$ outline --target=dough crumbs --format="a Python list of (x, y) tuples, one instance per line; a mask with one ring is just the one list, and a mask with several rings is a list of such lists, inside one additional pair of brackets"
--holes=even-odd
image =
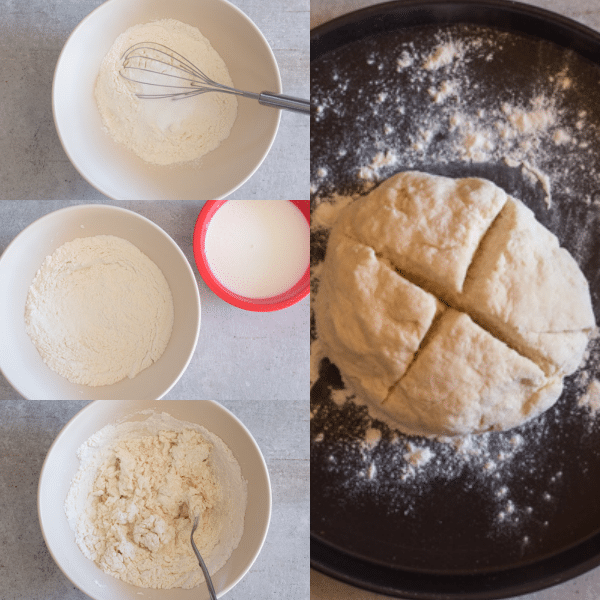
[(412, 442), (408, 442), (407, 447), (407, 452), (403, 456), (407, 463), (414, 467), (421, 467), (427, 464), (434, 456), (434, 455), (430, 448), (417, 446)]
[(366, 448), (372, 448), (378, 444), (381, 439), (381, 433), (378, 429), (370, 428), (365, 435), (365, 439), (364, 443)]
[(197, 425), (176, 420), (164, 414), (154, 414), (145, 420), (106, 426), (82, 445), (77, 454), (81, 467), (72, 482), (65, 504), (65, 511), (77, 543), (84, 555), (95, 562), (104, 572), (138, 587), (162, 589), (195, 587), (205, 580), (189, 541), (194, 514), (200, 517), (194, 539), (212, 575), (222, 567), (241, 539), (246, 500), (246, 485), (236, 461), (221, 440)]

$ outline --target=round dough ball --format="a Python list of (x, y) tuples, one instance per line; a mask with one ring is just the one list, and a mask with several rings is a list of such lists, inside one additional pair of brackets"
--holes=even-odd
[(514, 428), (554, 405), (562, 391), (564, 376), (574, 372), (580, 363), (595, 322), (587, 281), (573, 258), (523, 204), (487, 180), (473, 178), (453, 179), (416, 172), (405, 172), (392, 177), (369, 194), (344, 208), (331, 231), (315, 305), (316, 331), (327, 355), (358, 394), (387, 413), (401, 431), (412, 435), (451, 436)]

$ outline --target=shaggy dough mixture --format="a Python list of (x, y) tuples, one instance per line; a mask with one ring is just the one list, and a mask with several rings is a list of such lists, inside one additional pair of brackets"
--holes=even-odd
[(25, 314), (26, 330), (43, 359), (51, 369), (74, 383), (92, 386), (110, 385), (127, 377), (132, 378), (159, 359), (166, 347), (171, 335), (174, 314), (171, 290), (161, 270), (132, 243), (109, 234), (75, 239), (60, 246), (52, 255), (47, 257), (33, 280), (26, 299)]
[(344, 207), (331, 231), (314, 309), (318, 336), (326, 353), (357, 393), (386, 412), (404, 433), (431, 436), (450, 436), (509, 429), (532, 418), (553, 405), (562, 392), (563, 377), (574, 372), (580, 363), (595, 321), (587, 282), (571, 255), (559, 246), (557, 238), (536, 220), (531, 210), (489, 181), (474, 178), (453, 179), (416, 172), (405, 172), (392, 177), (368, 195)]
[[(145, 99), (137, 97), (138, 93), (150, 94), (173, 93), (177, 89), (161, 87), (152, 84), (177, 81), (168, 76), (181, 73), (156, 62), (146, 62), (143, 58), (132, 61), (132, 66), (163, 70), (167, 75), (152, 75), (145, 71), (129, 69), (125, 74), (135, 80), (149, 82), (144, 84), (133, 83), (120, 75), (123, 70), (123, 55), (130, 47), (141, 42), (150, 42), (164, 45), (182, 55), (216, 82), (232, 87), (233, 83), (223, 60), (197, 28), (172, 19), (164, 19), (131, 27), (119, 36), (102, 62), (95, 89), (95, 98), (105, 127), (115, 141), (123, 145), (147, 162), (159, 165), (165, 165), (196, 160), (217, 147), (228, 137), (237, 115), (237, 100), (234, 95), (212, 92), (174, 101), (170, 99)], [(137, 55), (166, 59), (163, 55), (147, 49), (136, 51)]]
[[(176, 587), (190, 588), (202, 582), (204, 578), (190, 543), (191, 523), (194, 514), (200, 514), (199, 526), (194, 535), (195, 542), (211, 573), (217, 572), (238, 544), (242, 534), (246, 489), (238, 464), (222, 441), (199, 426), (179, 421), (163, 414), (154, 415), (145, 421), (108, 426), (93, 436), (77, 451), (82, 465), (73, 481), (65, 505), (66, 514), (76, 534), (76, 540), (84, 555), (97, 563), (104, 572), (137, 586), (161, 589)], [(235, 494), (235, 506), (229, 494)]]

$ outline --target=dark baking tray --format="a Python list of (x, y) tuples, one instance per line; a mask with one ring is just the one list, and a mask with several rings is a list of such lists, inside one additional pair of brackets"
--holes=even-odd
[[(543, 434), (535, 449), (535, 468), (516, 468), (510, 484), (523, 501), (535, 506), (536, 519), (500, 534), (488, 530), (489, 506), (475, 487), (461, 479), (441, 482), (419, 497), (418, 505), (407, 516), (398, 511), (386, 513), (385, 498), (364, 488), (349, 494), (344, 473), (332, 471), (327, 465), (333, 455), (339, 456), (344, 441), (355, 439), (370, 423), (363, 410), (349, 404), (339, 408), (329, 399), (330, 389), (342, 386), (335, 368), (324, 360), (320, 377), (311, 390), (311, 567), (354, 585), (393, 596), (429, 600), (484, 599), (503, 598), (530, 592), (560, 583), (600, 564), (600, 458), (600, 425), (593, 427), (583, 411), (574, 409), (581, 391), (571, 378), (566, 381), (565, 392), (555, 407), (543, 417)], [(600, 93), (600, 35), (568, 19), (537, 8), (513, 2), (412, 2), (390, 2), (366, 8), (323, 24), (311, 32), (311, 73), (315, 82), (336, 60), (351, 65), (356, 78), (369, 77), (360, 45), (374, 39), (381, 40), (368, 48), (385, 47), (386, 36), (409, 35), (461, 24), (487, 27), (519, 36), (526, 49), (528, 38), (535, 51), (522, 53), (522, 60), (532, 68), (565, 52), (575, 52), (587, 65), (581, 93), (589, 100), (588, 114), (600, 124), (600, 111), (593, 106)], [(558, 188), (553, 211), (547, 211), (540, 188), (525, 184), (519, 170), (495, 163), (469, 163), (429, 164), (425, 161), (419, 168), (437, 174), (455, 176), (481, 176), (489, 178), (529, 205), (540, 219), (577, 258), (590, 284), (596, 319), (600, 323), (600, 251), (594, 231), (600, 231), (599, 209), (569, 202)], [(313, 120), (311, 127), (311, 170), (323, 165), (332, 170), (324, 191), (353, 192), (352, 169), (331, 158), (338, 138), (347, 145), (348, 133), (339, 130), (356, 128), (355, 136), (366, 132), (354, 123), (352, 109), (328, 125)], [(582, 178), (578, 188), (568, 192), (598, 198), (597, 183)], [(563, 480), (552, 489), (553, 503), (543, 502), (540, 497), (554, 474), (560, 472)], [(322, 258), (323, 243), (315, 243), (313, 259)], [(525, 549), (518, 544), (525, 534), (533, 542)], [(551, 43), (541, 53), (536, 45), (539, 41)], [(578, 232), (587, 231), (583, 246)], [(389, 171), (404, 170), (400, 164)], [(519, 430), (527, 436), (527, 426)]]

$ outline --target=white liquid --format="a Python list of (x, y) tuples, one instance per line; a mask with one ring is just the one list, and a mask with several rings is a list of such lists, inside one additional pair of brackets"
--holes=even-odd
[(264, 200), (234, 200), (226, 202), (216, 211), (208, 225), (205, 240), (205, 254), (211, 270), (222, 285), (235, 294), (253, 299), (271, 297), (285, 292), (299, 281), (309, 265), (310, 232), (308, 223), (299, 209), (290, 201)]

